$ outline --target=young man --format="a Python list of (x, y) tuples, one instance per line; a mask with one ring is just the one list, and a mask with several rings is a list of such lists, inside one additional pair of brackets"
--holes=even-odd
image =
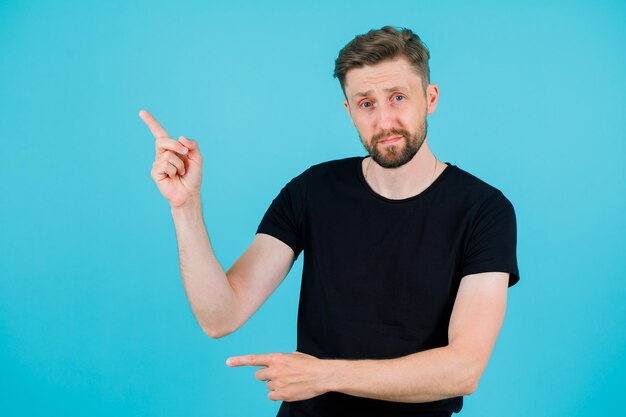
[(244, 324), (282, 281), (301, 252), (305, 254), (299, 307), (297, 352), (251, 355), (228, 358), (229, 366), (260, 366), (255, 378), (267, 382), (270, 400), (283, 400), (278, 416), (447, 416), (462, 409), (462, 397), (474, 392), (489, 359), (504, 318), (507, 289), (519, 280), (516, 257), (516, 223), (513, 207), (501, 192), (452, 164), (439, 162), (427, 145), (427, 117), (437, 106), (438, 86), (429, 83), (428, 51), (417, 35), (408, 30), (385, 27), (357, 37), (341, 50), (334, 69), (345, 95), (344, 104), (370, 156), (349, 158), (315, 165), (288, 183), (274, 200), (262, 220), (253, 243), (226, 274), (213, 254), (202, 218), (200, 191), (202, 159), (196, 142), (183, 137), (173, 140), (146, 111), (139, 112), (156, 138), (157, 156), (151, 174), (165, 198), (169, 201), (176, 228), (184, 286), (198, 322), (209, 336), (217, 338), (231, 333)]

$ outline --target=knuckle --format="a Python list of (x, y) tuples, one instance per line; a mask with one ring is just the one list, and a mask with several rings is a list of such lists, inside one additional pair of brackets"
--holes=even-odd
[(277, 391), (271, 391), (268, 396), (271, 399), (275, 401), (283, 400), (284, 398), (282, 394)]
[(280, 399), (288, 402), (293, 401), (293, 399), (289, 391), (285, 390), (282, 390), (280, 395)]
[(176, 164), (174, 165), (182, 164), (182, 162), (173, 152), (169, 151), (167, 156), (166, 159), (169, 163)]
[(171, 147), (172, 139), (167, 137), (163, 137), (156, 140), (156, 144), (158, 148), (165, 149), (170, 149)]

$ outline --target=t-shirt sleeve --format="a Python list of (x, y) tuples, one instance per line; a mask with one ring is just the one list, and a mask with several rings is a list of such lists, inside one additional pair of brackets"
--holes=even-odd
[(305, 207), (304, 203), (305, 197), (304, 184), (304, 174), (293, 179), (283, 188), (272, 202), (262, 219), (257, 229), (257, 233), (262, 233), (270, 235), (280, 240), (289, 246), (293, 250), (296, 259), (303, 249), (303, 230), (302, 221)]
[(469, 237), (464, 255), (464, 261), (462, 276), (486, 272), (510, 272), (509, 287), (514, 285), (520, 280), (516, 255), (517, 237), (516, 217), (512, 203), (498, 190), (480, 205), (474, 217), (469, 233)]

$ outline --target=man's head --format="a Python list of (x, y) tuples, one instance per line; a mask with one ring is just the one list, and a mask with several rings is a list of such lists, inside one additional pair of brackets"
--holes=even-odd
[(365, 34), (357, 36), (340, 51), (335, 63), (334, 77), (338, 79), (345, 95), (346, 74), (350, 69), (359, 68), (368, 65), (374, 65), (384, 61), (402, 57), (406, 58), (422, 81), (424, 93), (430, 81), (429, 59), (430, 55), (428, 50), (419, 37), (409, 29), (405, 28), (400, 31), (390, 26), (386, 26), (378, 30), (371, 30)]
[(417, 35), (406, 28), (400, 31), (388, 26), (378, 30), (371, 30), (367, 34), (358, 36), (341, 50), (336, 61), (335, 75), (339, 80), (346, 99), (344, 103), (365, 147), (376, 162), (386, 168), (396, 168), (410, 161), (419, 150), (426, 138), (426, 116), (435, 110), (438, 94), (437, 86), (429, 83), (428, 51)]

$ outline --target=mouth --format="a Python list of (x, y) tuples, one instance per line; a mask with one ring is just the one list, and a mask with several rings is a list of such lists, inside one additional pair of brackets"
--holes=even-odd
[(389, 144), (394, 143), (404, 138), (402, 137), (404, 136), (397, 135), (396, 136), (392, 136), (379, 141), (376, 143), (383, 144)]

